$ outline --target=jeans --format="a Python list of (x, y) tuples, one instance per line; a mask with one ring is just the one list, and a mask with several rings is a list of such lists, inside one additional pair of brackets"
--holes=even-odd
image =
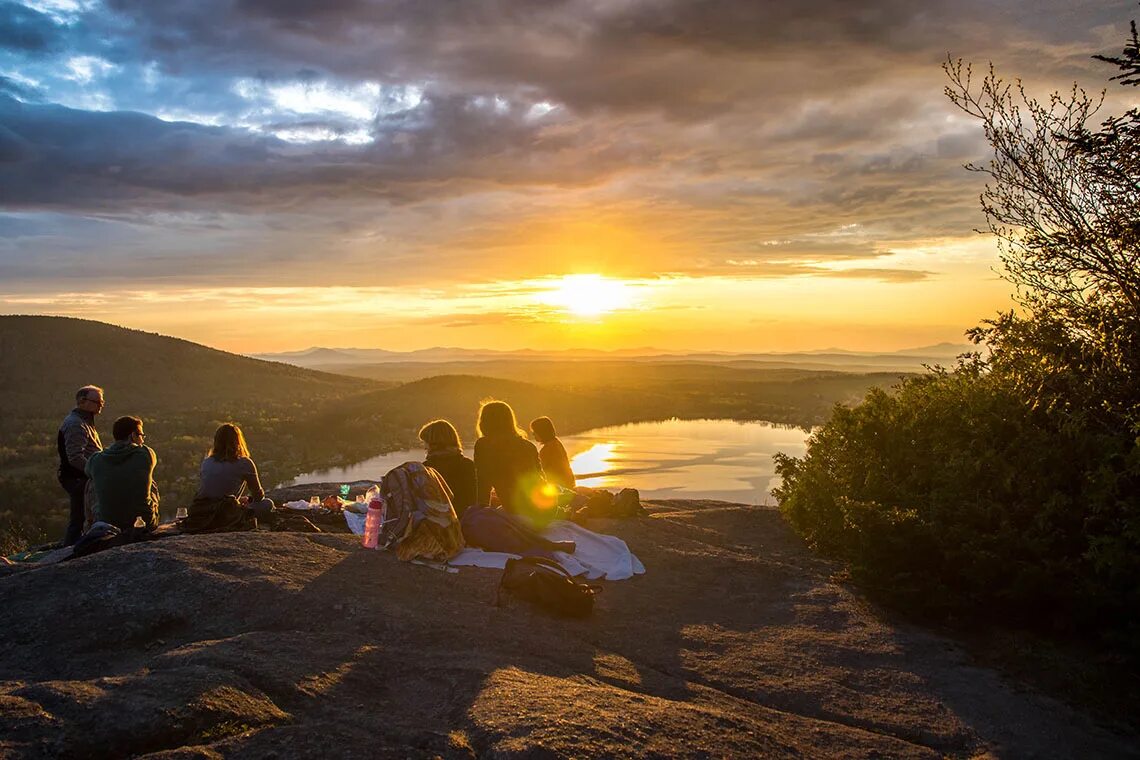
[(86, 477), (81, 478), (60, 475), (59, 480), (60, 484), (68, 494), (70, 505), (69, 521), (63, 541), (63, 546), (70, 546), (75, 544), (82, 534), (85, 520), (85, 493), (87, 481)]

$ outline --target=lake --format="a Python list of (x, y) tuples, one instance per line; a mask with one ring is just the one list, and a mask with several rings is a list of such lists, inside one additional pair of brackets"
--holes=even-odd
[[(738, 422), (730, 420), (675, 420), (635, 423), (596, 429), (575, 435), (561, 437), (580, 485), (616, 490), (625, 487), (637, 488), (644, 499), (714, 499), (757, 505), (774, 503), (769, 491), (779, 482), (771, 455), (778, 452), (802, 457), (807, 435), (801, 429), (763, 422)], [(317, 471), (298, 476), (291, 483), (378, 480), (388, 470), (407, 461), (423, 461), (422, 448), (384, 454), (348, 467)]]

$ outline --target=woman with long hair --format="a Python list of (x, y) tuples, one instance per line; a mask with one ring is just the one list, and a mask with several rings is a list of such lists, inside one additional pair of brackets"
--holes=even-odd
[(458, 432), (448, 420), (438, 419), (425, 424), (419, 431), (419, 437), (428, 451), (424, 463), (438, 472), (451, 490), (453, 499), (453, 506), (458, 516), (462, 517), (464, 511), (476, 503), (476, 470), (474, 462), (463, 454), (462, 447)]
[(476, 500), (479, 505), (490, 505), (492, 489), (506, 511), (535, 520), (555, 505), (545, 483), (536, 447), (518, 427), (513, 409), (505, 401), (491, 400), (483, 403), (479, 410), (476, 429), (478, 437), (474, 449), (474, 461), (476, 469)]
[(233, 423), (224, 423), (218, 427), (215, 433), (212, 447), (202, 462), (200, 470), (200, 485), (197, 498), (216, 499), (233, 496), (244, 502), (248, 502), (247, 506), (257, 514), (271, 511), (274, 505), (271, 499), (266, 498), (258, 474), (240, 427)]

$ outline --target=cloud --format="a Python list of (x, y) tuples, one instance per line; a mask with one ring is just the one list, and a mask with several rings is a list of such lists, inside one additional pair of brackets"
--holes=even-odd
[(855, 279), (875, 279), (883, 282), (900, 283), (908, 283), (920, 281), (935, 276), (934, 272), (920, 270), (862, 267), (851, 269), (836, 270), (816, 273), (829, 277)]
[(15, 2), (0, 2), (0, 48), (6, 48), (34, 56), (42, 56), (58, 50), (63, 43), (59, 25), (46, 14)]
[(957, 116), (942, 97), (939, 64), (948, 51), (993, 58), (1060, 86), (1076, 75), (1095, 83), (1106, 75), (1087, 55), (1122, 37), (1131, 5), (1115, 2), (1098, 6), (1046, 0), (1029, 14), (1013, 0), (814, 2), (523, 0), (474, 0), (464, 3), (268, 0), (111, 0), (40, 11), (13, 2), (0, 2), (0, 213), (0, 275), (45, 283), (89, 268), (75, 264), (93, 256), (105, 277), (184, 278), (210, 283), (258, 276), (274, 284), (412, 282), (428, 277), (476, 281), (588, 270), (649, 277), (672, 273), (875, 278), (898, 283), (931, 276), (930, 271), (892, 266), (890, 250), (902, 240), (962, 235), (978, 225), (978, 179), (959, 167), (986, 152), (978, 126)]
[(543, 323), (551, 320), (561, 314), (561, 310), (543, 309), (537, 306), (532, 306), (528, 308), (511, 311), (472, 312), (457, 312), (452, 314), (417, 317), (410, 320), (415, 324), (421, 326), (436, 326), (450, 328), (476, 328), (483, 327)]
[[(652, 149), (614, 137), (594, 140), (593, 129), (579, 124), (549, 125), (528, 119), (531, 103), (519, 104), (486, 97), (443, 96), (427, 92), (416, 107), (378, 117), (374, 128), (384, 137), (367, 146), (331, 142), (306, 148), (247, 130), (179, 122), (172, 123), (134, 112), (102, 113), (28, 103), (0, 95), (0, 121), (9, 144), (24, 146), (20, 152), (10, 148), (7, 163), (0, 167), (0, 204), (12, 208), (142, 209), (212, 207), (224, 198), (255, 211), (320, 196), (403, 202), (505, 186), (532, 185), (570, 186), (595, 182), (652, 154)], [(345, 125), (325, 120), (302, 119), (274, 122), (273, 128), (342, 131)]]

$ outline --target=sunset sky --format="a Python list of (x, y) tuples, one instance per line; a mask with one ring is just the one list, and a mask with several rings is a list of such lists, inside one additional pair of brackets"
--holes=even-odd
[(948, 53), (1026, 80), (1035, 94), (1079, 84), (1098, 92), (1112, 71), (1089, 55), (1120, 52), (1135, 2), (949, 0), (644, 2), (640, 0), (463, 1), (397, 0), (0, 0), (0, 313), (68, 314), (169, 334), (233, 351), (278, 351), (318, 345), (412, 349), (438, 345), (492, 348), (652, 347), (752, 351), (842, 348), (885, 351), (951, 340), (1010, 302), (992, 240), (978, 235), (980, 178), (960, 167), (987, 154), (980, 127), (947, 103), (941, 66)]

